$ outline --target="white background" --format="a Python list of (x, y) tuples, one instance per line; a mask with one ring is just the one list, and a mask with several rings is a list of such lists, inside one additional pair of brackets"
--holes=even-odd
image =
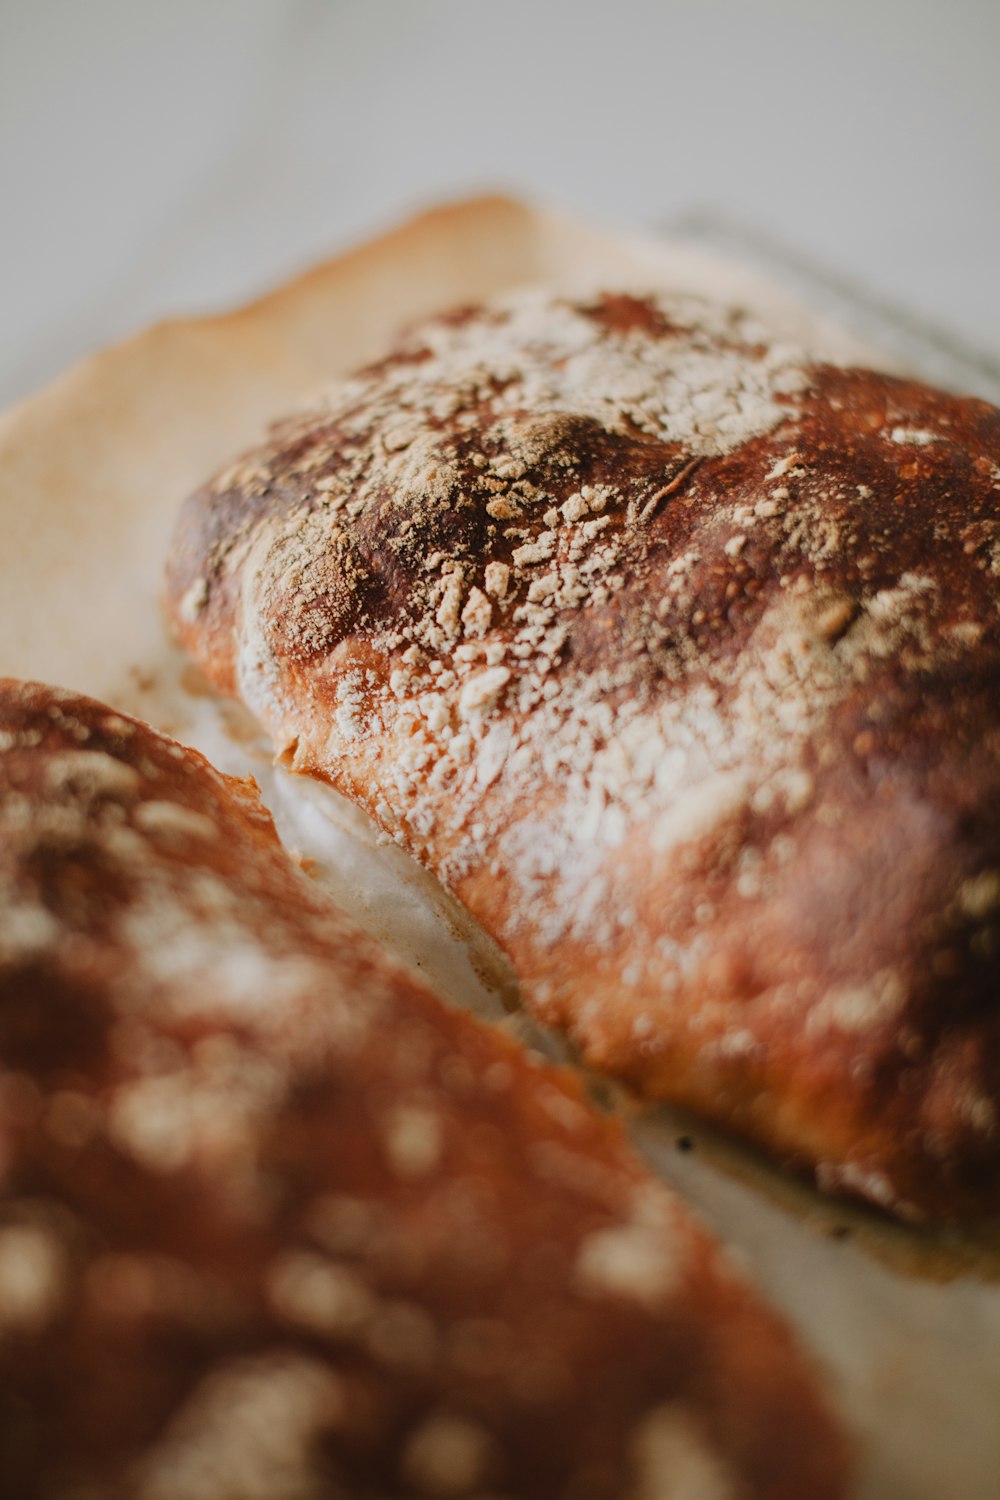
[(229, 306), (421, 204), (467, 190), (501, 186), (623, 226), (653, 227), (700, 208), (754, 228), (1000, 355), (1000, 0), (559, 0), (0, 0), (0, 404), (30, 391), (84, 352), (160, 315)]

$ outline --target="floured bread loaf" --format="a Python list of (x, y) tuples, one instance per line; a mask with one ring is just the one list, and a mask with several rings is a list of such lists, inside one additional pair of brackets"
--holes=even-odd
[(685, 298), (604, 295), (586, 303), (529, 293), (436, 319), (405, 336), (393, 353), (288, 422), (187, 502), (169, 566), (169, 604), (177, 633), (221, 690), (241, 696), (268, 727), (285, 762), (346, 792), (453, 890), (512, 958), (527, 1004), (570, 1036), (586, 1060), (647, 1096), (684, 1104), (837, 1189), (906, 1216), (964, 1217), (1000, 1210), (1000, 666), (996, 585), (1000, 572), (1000, 414), (984, 404), (863, 370), (813, 365), (744, 315)]
[(390, 1496), (675, 1497), (680, 1500), (841, 1495), (845, 1449), (790, 1338), (670, 1193), (649, 1177), (615, 1123), (593, 1112), (568, 1074), (534, 1063), (503, 1034), (444, 1008), (325, 901), (284, 855), (252, 784), (221, 777), (199, 756), (88, 699), (6, 680), (0, 689), (0, 1493), (11, 1500), (378, 1500)]

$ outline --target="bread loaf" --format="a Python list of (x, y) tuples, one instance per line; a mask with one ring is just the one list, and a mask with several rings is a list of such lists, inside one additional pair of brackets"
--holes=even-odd
[(95, 702), (38, 685), (0, 682), (0, 1496), (8, 1500), (360, 1500), (423, 1496), (801, 1500), (843, 1493), (845, 1447), (791, 1338), (675, 1198), (640, 1165), (616, 1123), (594, 1112), (569, 1074), (535, 1063), (506, 1035), (445, 1008), (334, 909), (283, 852), (252, 785), (219, 775), (199, 756)]
[(527, 1005), (571, 1038), (585, 1060), (647, 1097), (683, 1104), (834, 1190), (911, 1218), (964, 1219), (1000, 1211), (1000, 633), (1000, 414), (985, 404), (860, 369), (818, 366), (742, 313), (687, 298), (610, 293), (587, 300), (529, 292), (438, 318), (406, 334), (389, 355), (284, 424), (187, 502), (170, 559), (167, 596), (175, 630), (221, 691), (241, 696), (270, 730), (285, 764), (334, 784), (443, 880), (512, 958)]

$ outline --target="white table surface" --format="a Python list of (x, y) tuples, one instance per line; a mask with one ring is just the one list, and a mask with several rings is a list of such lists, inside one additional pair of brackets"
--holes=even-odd
[(1000, 357), (1000, 0), (667, 0), (121, 0), (0, 0), (0, 405), (28, 393), (85, 352), (159, 316), (231, 305), (428, 201), (474, 189), (503, 187), (619, 225), (649, 228), (704, 209), (765, 233)]

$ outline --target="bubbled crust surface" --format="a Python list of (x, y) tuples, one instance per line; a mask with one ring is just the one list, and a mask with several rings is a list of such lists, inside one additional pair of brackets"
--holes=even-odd
[(616, 1124), (594, 1113), (569, 1075), (534, 1063), (501, 1033), (447, 1010), (326, 904), (284, 854), (251, 785), (220, 776), (200, 757), (87, 699), (10, 681), (0, 683), (0, 1488), (4, 1500), (335, 1500), (417, 1495), (766, 1497), (839, 1496), (845, 1450), (790, 1339), (675, 1199), (640, 1166)]
[(241, 695), (268, 726), (288, 763), (347, 792), (451, 887), (512, 957), (527, 1004), (570, 1035), (586, 1060), (650, 1097), (677, 1100), (815, 1175), (823, 1187), (862, 1196), (906, 1217), (967, 1218), (1000, 1210), (1000, 633), (1000, 414), (990, 406), (863, 370), (814, 366), (742, 316), (687, 299), (606, 295), (584, 303), (528, 294), (440, 319), (405, 336), (394, 353), (289, 422), (186, 504), (168, 572), (174, 628), (221, 689)]

